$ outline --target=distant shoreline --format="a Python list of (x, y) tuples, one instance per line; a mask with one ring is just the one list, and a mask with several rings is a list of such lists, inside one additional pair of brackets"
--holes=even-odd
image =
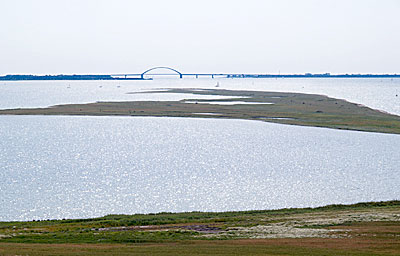
[[(400, 74), (341, 74), (333, 75), (326, 73), (328, 74), (292, 74), (278, 75), (274, 74), (270, 75), (267, 74), (255, 75), (250, 74), (241, 76), (241, 77), (248, 78), (400, 78)], [(240, 75), (230, 75), (229, 78), (240, 78)]]
[[(329, 73), (321, 74), (313, 74), (309, 73), (303, 74), (239, 74), (217, 73), (204, 74), (202, 73), (187, 73), (189, 74), (181, 73), (182, 77), (189, 77), (196, 78), (200, 77), (225, 78), (400, 78), (400, 74), (341, 74), (333, 75)], [(92, 75), (87, 75), (8, 75), (0, 76), (0, 81), (46, 81), (50, 80), (53, 81), (76, 80), (152, 80), (152, 78), (142, 78), (140, 74), (125, 76), (101, 75)], [(172, 76), (176, 76), (176, 74), (154, 74), (157, 75)]]
[(125, 78), (113, 77), (110, 75), (45, 75), (41, 76), (33, 75), (6, 75), (4, 76), (0, 76), (0, 81), (36, 81), (36, 80), (40, 81), (44, 81), (51, 80), (51, 81), (58, 80), (62, 81), (65, 80), (150, 80), (148, 79), (143, 79), (139, 77), (133, 77)]

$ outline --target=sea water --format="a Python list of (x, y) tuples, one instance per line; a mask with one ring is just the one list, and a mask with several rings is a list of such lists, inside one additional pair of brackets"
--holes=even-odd
[(257, 121), (182, 118), (128, 117), (0, 116), (0, 221), (66, 218), (81, 218), (101, 216), (109, 214), (126, 214), (160, 212), (207, 211), (224, 211), (318, 206), (330, 204), (399, 199), (400, 191), (400, 135), (393, 135), (274, 124)]

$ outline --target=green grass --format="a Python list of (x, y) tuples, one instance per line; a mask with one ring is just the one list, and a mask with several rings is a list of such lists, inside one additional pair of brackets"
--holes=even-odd
[(360, 203), (348, 205), (338, 204), (312, 208), (290, 208), (274, 210), (235, 211), (229, 212), (196, 212), (174, 213), (169, 213), (165, 212), (161, 213), (128, 215), (109, 215), (97, 218), (79, 219), (51, 220), (20, 222), (0, 222), (0, 229), (11, 228), (14, 226), (17, 228), (29, 228), (55, 226), (97, 228), (111, 227), (130, 226), (159, 225), (183, 223), (235, 223), (253, 218), (261, 216), (266, 217), (271, 216), (275, 217), (306, 213), (332, 211), (367, 209), (381, 207), (395, 207), (400, 206), (400, 201), (396, 201), (373, 202)]
[[(214, 213), (208, 212), (170, 213), (123, 215), (109, 215), (98, 218), (36, 221), (22, 222), (0, 222), (0, 255), (156, 255), (328, 255), (400, 255), (400, 237), (398, 236), (400, 228), (400, 221), (393, 219), (389, 221), (385, 217), (371, 221), (362, 221), (356, 219), (335, 224), (311, 225), (306, 224), (310, 218), (323, 219), (328, 219), (334, 216), (373, 214), (380, 216), (388, 214), (400, 215), (400, 201), (389, 201), (385, 202), (373, 202), (348, 205), (329, 205), (324, 207)], [(339, 234), (346, 233), (344, 238), (324, 238), (248, 239), (242, 234), (236, 234), (232, 227), (251, 227), (260, 225), (287, 224), (296, 222), (296, 228), (331, 229)], [(184, 229), (193, 224), (218, 227), (223, 230), (229, 227), (233, 235), (225, 233), (220, 236), (205, 236), (200, 232)], [(130, 228), (123, 230), (108, 228), (124, 226)]]
[(58, 244), (62, 244), (66, 243), (70, 244), (93, 243), (119, 244), (124, 243), (156, 243), (167, 242), (182, 241), (192, 239), (194, 235), (198, 235), (196, 232), (180, 231), (161, 231), (145, 232), (135, 231), (113, 232), (99, 232), (86, 230), (88, 231), (83, 231), (75, 232), (71, 231), (63, 232), (47, 232), (38, 234), (30, 233), (21, 234), (11, 238), (6, 238), (1, 242), (24, 243), (35, 243)]
[[(361, 203), (350, 205), (332, 205), (314, 208), (300, 208), (273, 210), (251, 211), (229, 212), (200, 212), (178, 213), (141, 214), (131, 215), (110, 215), (98, 218), (84, 219), (51, 220), (39, 221), (17, 222), (0, 222), (0, 234), (9, 236), (0, 239), (0, 243), (4, 242), (27, 243), (146, 243), (151, 242), (155, 243), (176, 241), (191, 240), (224, 239), (233, 239), (232, 237), (222, 236), (218, 238), (214, 237), (208, 238), (195, 231), (188, 231), (178, 227), (194, 223), (219, 227), (222, 231), (228, 227), (250, 227), (260, 225), (266, 225), (285, 221), (288, 217), (312, 213), (327, 213), (333, 215), (337, 212), (347, 210), (355, 211), (369, 209), (400, 209), (400, 201), (389, 201), (387, 202), (379, 202)], [(111, 229), (106, 231), (98, 229), (114, 227), (132, 227), (132, 229), (120, 231)], [(309, 225), (311, 226), (304, 225), (298, 227), (317, 228), (327, 227), (335, 225)], [(150, 226), (149, 230), (136, 229), (133, 227), (145, 226)], [(179, 225), (177, 226), (167, 226), (169, 225)]]

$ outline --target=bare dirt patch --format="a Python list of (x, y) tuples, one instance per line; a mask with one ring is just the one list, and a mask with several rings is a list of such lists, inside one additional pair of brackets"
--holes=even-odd
[[(265, 225), (258, 225), (250, 227), (237, 226), (235, 227), (230, 227), (223, 231), (216, 234), (207, 234), (202, 236), (219, 238), (223, 237), (240, 238), (260, 239), (277, 238), (347, 238), (355, 235), (356, 226), (343, 226), (347, 223), (364, 223), (396, 222), (400, 222), (400, 211), (391, 209), (380, 209), (379, 211), (373, 210), (350, 211), (324, 212), (297, 214), (286, 216), (281, 216), (273, 218), (264, 218), (263, 221), (268, 221), (272, 222), (279, 220), (278, 222)], [(382, 229), (382, 227), (365, 227), (363, 226), (358, 233), (362, 231), (369, 232), (377, 231)], [(391, 225), (391, 230), (395, 229), (398, 227)]]

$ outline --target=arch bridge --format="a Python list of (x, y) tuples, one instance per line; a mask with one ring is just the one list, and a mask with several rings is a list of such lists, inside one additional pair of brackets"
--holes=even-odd
[[(193, 77), (197, 78), (202, 77), (212, 77), (210, 78), (219, 77), (244, 77), (244, 74), (234, 74), (212, 73), (183, 73), (173, 68), (168, 67), (164, 66), (157, 66), (159, 67), (155, 67), (148, 69), (142, 73), (130, 74), (112, 74), (110, 75), (114, 77), (114, 79), (141, 79), (145, 81), (144, 76), (151, 71), (160, 69), (163, 70), (167, 70), (175, 72), (180, 77), (178, 78), (183, 78), (183, 76), (188, 77)], [(170, 75), (172, 74), (167, 74), (158, 73), (154, 74), (151, 74), (155, 76), (164, 75)]]
[(144, 75), (151, 71), (160, 69), (164, 69), (169, 70), (175, 72), (179, 75), (179, 78), (183, 78), (183, 74), (175, 69), (168, 67), (154, 67), (152, 68), (151, 68), (147, 70), (142, 73), (141, 74), (141, 79), (144, 79)]

